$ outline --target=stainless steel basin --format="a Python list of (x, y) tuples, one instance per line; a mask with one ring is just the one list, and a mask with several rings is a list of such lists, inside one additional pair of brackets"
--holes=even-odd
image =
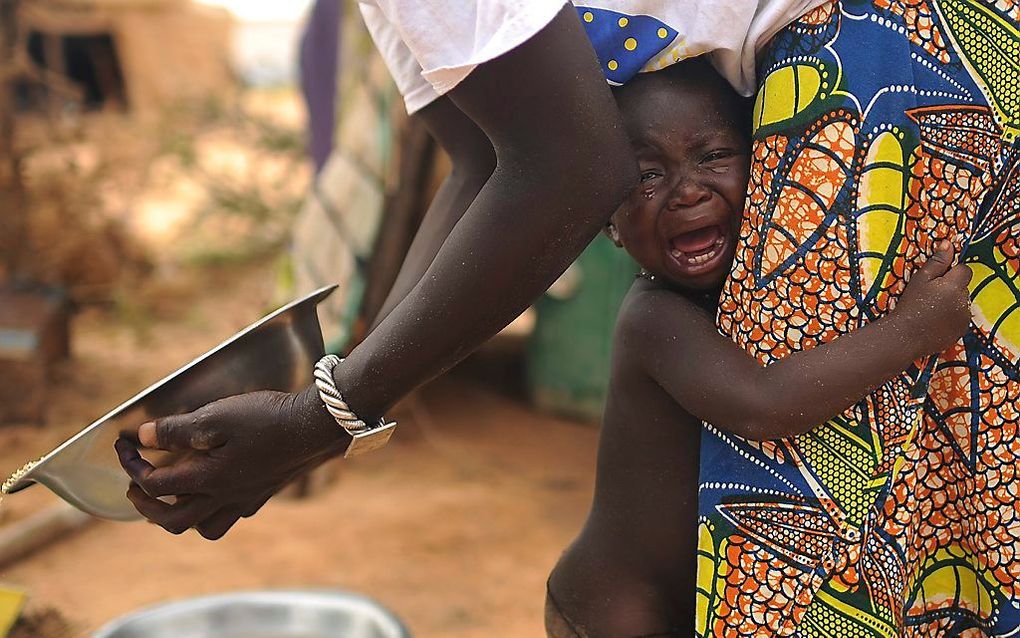
[(410, 638), (410, 633), (394, 615), (370, 599), (352, 593), (328, 591), (264, 591), (221, 595), (185, 600), (147, 609), (116, 620), (93, 634), (92, 638)]
[[(74, 506), (97, 517), (125, 521), (141, 518), (125, 496), (130, 480), (119, 465), (113, 444), (121, 434), (152, 418), (188, 412), (217, 399), (255, 390), (297, 391), (311, 383), (313, 366), (323, 353), (323, 343), (315, 306), (333, 292), (336, 285), (314, 291), (270, 314), (112, 410), (48, 454), (11, 487), (10, 494), (40, 482)], [(147, 454), (147, 458), (158, 465), (167, 457)]]

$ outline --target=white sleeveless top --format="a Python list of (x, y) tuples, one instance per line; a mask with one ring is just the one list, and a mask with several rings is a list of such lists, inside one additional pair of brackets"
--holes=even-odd
[[(622, 84), (639, 72), (654, 71), (686, 58), (708, 54), (718, 71), (743, 95), (751, 95), (755, 89), (755, 56), (781, 28), (828, 0), (575, 0), (574, 5), (594, 47), (609, 83)], [(547, 25), (565, 4), (552, 0), (358, 0), (364, 19), (406, 102), (408, 113), (418, 110), (462, 81), (475, 67), (515, 48)]]

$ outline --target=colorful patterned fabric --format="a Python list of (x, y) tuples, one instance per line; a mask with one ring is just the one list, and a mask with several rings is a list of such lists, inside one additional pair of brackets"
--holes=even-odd
[(968, 335), (937, 359), (919, 362), (856, 406), (804, 436), (758, 445), (707, 427), (703, 443), (699, 543), (698, 634), (704, 636), (888, 637), (893, 636), (1020, 636), (1020, 259), (1020, 0), (844, 0), (816, 9), (780, 33), (763, 63), (754, 114), (755, 138), (746, 217), (733, 271), (720, 303), (720, 328), (766, 364), (848, 332), (888, 312), (910, 273), (931, 255), (937, 242), (948, 237), (964, 249), (961, 259), (973, 268), (974, 319)]

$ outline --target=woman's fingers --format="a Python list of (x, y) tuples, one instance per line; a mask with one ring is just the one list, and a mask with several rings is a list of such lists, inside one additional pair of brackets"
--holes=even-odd
[(117, 453), (120, 464), (135, 484), (142, 484), (155, 469), (147, 460), (143, 458), (138, 450), (132, 442), (125, 438), (119, 438), (115, 443), (115, 449)]
[(185, 458), (165, 467), (155, 467), (141, 456), (139, 449), (127, 439), (122, 438), (115, 441), (115, 447), (120, 463), (134, 484), (138, 485), (150, 496), (155, 498), (174, 495), (201, 493), (206, 482), (207, 476), (192, 459)]
[(272, 492), (267, 495), (258, 499), (252, 504), (243, 509), (242, 517), (249, 518), (253, 516), (271, 499), (275, 492)]
[(143, 517), (173, 534), (181, 534), (216, 512), (217, 507), (212, 498), (204, 495), (192, 495), (179, 497), (175, 503), (171, 504), (150, 496), (136, 484), (132, 484), (127, 493), (127, 497)]
[(237, 523), (242, 516), (246, 508), (243, 506), (232, 506), (220, 510), (204, 520), (196, 526), (197, 532), (208, 540), (217, 540), (226, 534), (233, 525)]
[(138, 431), (138, 439), (144, 447), (169, 451), (194, 450), (208, 450), (223, 445), (226, 440), (225, 430), (219, 426), (219, 412), (217, 403), (212, 403), (194, 412), (166, 417), (142, 424)]

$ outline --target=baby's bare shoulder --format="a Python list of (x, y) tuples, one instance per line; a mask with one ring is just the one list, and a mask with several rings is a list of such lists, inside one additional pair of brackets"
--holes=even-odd
[(626, 296), (619, 312), (615, 334), (615, 345), (620, 352), (639, 357), (657, 352), (664, 342), (682, 343), (715, 329), (713, 319), (707, 312), (681, 293), (637, 282)]

